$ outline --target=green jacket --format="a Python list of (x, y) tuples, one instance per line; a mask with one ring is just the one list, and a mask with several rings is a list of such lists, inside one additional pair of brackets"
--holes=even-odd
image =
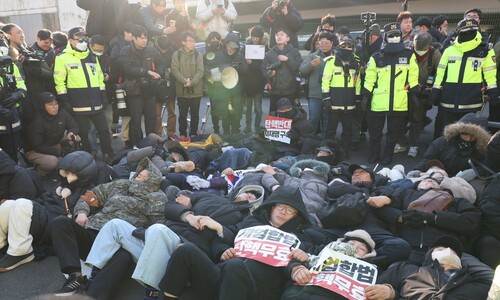
[[(197, 50), (186, 52), (183, 46), (173, 53), (171, 67), (171, 74), (175, 79), (175, 85), (177, 97), (187, 98), (203, 97), (203, 79), (204, 73), (203, 56), (199, 53), (195, 53)], [(189, 89), (183, 86), (184, 79), (191, 78), (192, 88), (193, 93), (189, 93)]]

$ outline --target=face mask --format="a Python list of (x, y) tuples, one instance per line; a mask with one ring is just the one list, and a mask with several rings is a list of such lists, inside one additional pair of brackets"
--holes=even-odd
[(458, 42), (463, 43), (463, 42), (467, 42), (473, 40), (476, 36), (477, 31), (471, 30), (473, 31), (462, 32), (464, 33), (459, 33), (458, 38)]
[(458, 145), (460, 150), (462, 151), (466, 151), (471, 150), (474, 146), (475, 142), (471, 142), (463, 140), (460, 137), (458, 140)]
[(389, 38), (388, 36), (387, 41), (389, 43), (399, 43), (401, 41), (401, 37), (400, 36), (396, 36), (396, 37)]
[(462, 267), (460, 258), (448, 247), (448, 248), (441, 250), (437, 250), (432, 252), (431, 256), (433, 260), (437, 260), (440, 264), (444, 265), (448, 265), (455, 268), (461, 269)]
[(87, 47), (89, 45), (85, 42), (81, 42), (77, 43), (75, 48), (80, 51), (82, 51), (82, 52), (87, 50)]
[(428, 51), (429, 50), (415, 50), (415, 52), (418, 56), (422, 56), (426, 54)]
[(350, 59), (353, 55), (353, 51), (345, 49), (338, 49), (337, 51), (337, 55), (341, 60), (346, 61), (350, 60)]
[(103, 54), (103, 52), (92, 52), (97, 56), (102, 56)]

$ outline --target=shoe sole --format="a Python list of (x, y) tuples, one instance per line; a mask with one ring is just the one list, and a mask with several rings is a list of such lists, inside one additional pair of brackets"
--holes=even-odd
[(65, 293), (53, 294), (57, 297), (66, 297), (71, 296), (77, 292), (76, 290), (74, 291), (73, 291)]
[(5, 272), (7, 272), (19, 266), (30, 262), (34, 260), (34, 254), (33, 254), (29, 256), (15, 264), (9, 267), (5, 268), (0, 268), (0, 273)]
[(399, 150), (394, 150), (393, 153), (394, 154), (402, 153), (407, 151), (407, 149), (397, 149)]

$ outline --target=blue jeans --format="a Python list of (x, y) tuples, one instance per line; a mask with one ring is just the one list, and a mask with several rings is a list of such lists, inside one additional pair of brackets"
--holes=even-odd
[(134, 237), (131, 233), (137, 228), (127, 222), (119, 219), (113, 219), (104, 225), (97, 236), (91, 250), (86, 259), (86, 264), (102, 269), (116, 252), (122, 247), (131, 254), (133, 259), (137, 264), (132, 277), (141, 283), (149, 285), (157, 289), (160, 281), (163, 277), (170, 257), (173, 252), (181, 242), (180, 238), (166, 226), (162, 224), (156, 224), (152, 225), (146, 230), (145, 241)]
[(315, 128), (315, 133), (321, 132), (323, 138), (327, 138), (327, 131), (328, 113), (325, 112), (323, 108), (323, 102), (322, 98), (310, 97), (308, 101), (309, 111), (309, 120), (313, 125), (314, 130)]

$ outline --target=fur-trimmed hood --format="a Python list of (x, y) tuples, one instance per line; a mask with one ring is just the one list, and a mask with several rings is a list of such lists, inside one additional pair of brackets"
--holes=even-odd
[(291, 176), (295, 177), (300, 178), (306, 174), (311, 172), (304, 172), (305, 169), (311, 169), (313, 175), (316, 179), (322, 180), (326, 182), (328, 178), (328, 173), (330, 169), (328, 164), (314, 159), (308, 159), (299, 161), (292, 165), (289, 172)]
[(470, 123), (465, 123), (461, 121), (457, 122), (452, 124), (447, 125), (444, 130), (443, 135), (446, 141), (450, 141), (454, 139), (460, 135), (460, 133), (466, 133), (472, 136), (476, 137), (476, 147), (478, 151), (484, 154), (486, 151), (488, 142), (492, 136), (484, 128), (478, 125)]

